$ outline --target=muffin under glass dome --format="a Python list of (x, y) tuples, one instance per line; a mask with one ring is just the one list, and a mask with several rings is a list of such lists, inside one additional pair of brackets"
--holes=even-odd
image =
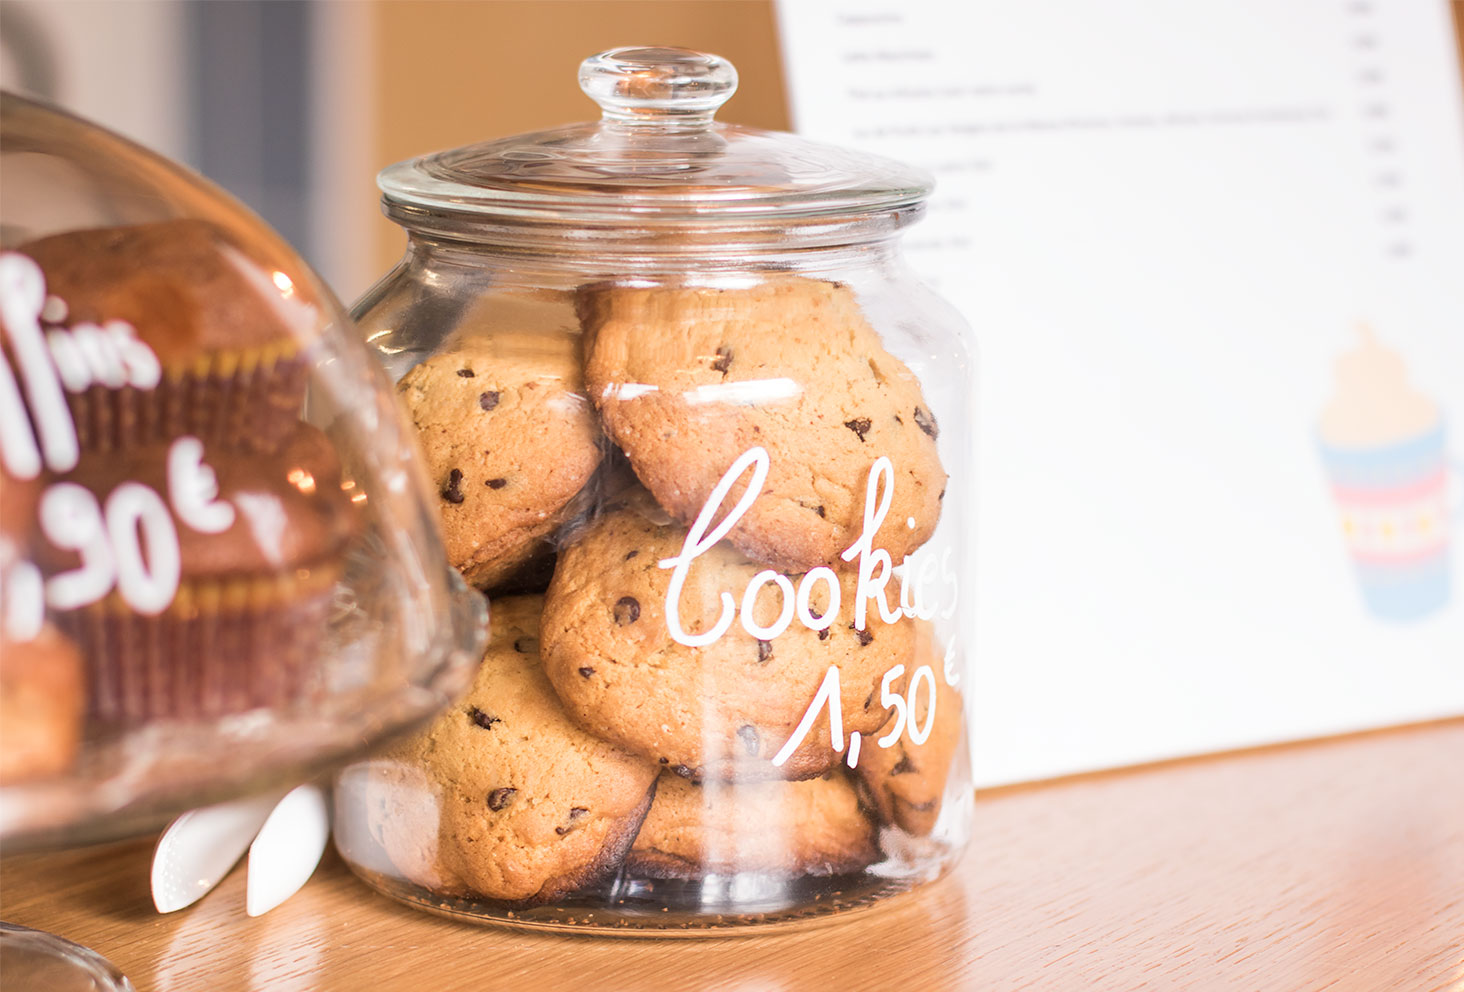
[(185, 809), (306, 778), (431, 715), (466, 685), (486, 637), (486, 605), (446, 565), (414, 444), (402, 425), (388, 383), (333, 296), (296, 254), (256, 216), (198, 176), (114, 134), (49, 107), (6, 94), (0, 107), (0, 278), (4, 330), (0, 372), (0, 833), (6, 850), (95, 840), (144, 830)]

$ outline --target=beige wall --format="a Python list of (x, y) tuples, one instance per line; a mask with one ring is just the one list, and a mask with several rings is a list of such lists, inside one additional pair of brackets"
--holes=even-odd
[(1460, 58), (1461, 70), (1464, 70), (1464, 0), (1453, 0), (1451, 9), (1453, 13), (1456, 37)]
[[(448, 0), (376, 0), (372, 20), (374, 127), (372, 173), (388, 164), (417, 154), (597, 117), (599, 111), (577, 88), (577, 68), (582, 58), (610, 48), (628, 45), (669, 45), (714, 52), (731, 60), (739, 68), (740, 90), (719, 114), (719, 119), (766, 128), (789, 128), (772, 4), (766, 0)], [(400, 257), (405, 236), (393, 225), (381, 218), (373, 230), (377, 272), (383, 272)]]

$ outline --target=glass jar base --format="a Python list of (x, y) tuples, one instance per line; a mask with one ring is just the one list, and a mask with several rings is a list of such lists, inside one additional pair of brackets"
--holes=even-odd
[(4, 974), (7, 987), (45, 989), (57, 992), (134, 992), (134, 986), (113, 966), (94, 951), (53, 934), (8, 923), (0, 923), (0, 973)]
[(872, 909), (889, 897), (913, 888), (922, 879), (880, 877), (868, 871), (848, 875), (785, 877), (766, 875), (711, 876), (697, 880), (669, 880), (619, 875), (598, 888), (577, 893), (550, 905), (513, 909), (510, 904), (442, 895), (355, 864), (351, 870), (376, 891), (429, 913), (478, 924), (530, 930), (631, 937), (734, 936), (831, 922)]

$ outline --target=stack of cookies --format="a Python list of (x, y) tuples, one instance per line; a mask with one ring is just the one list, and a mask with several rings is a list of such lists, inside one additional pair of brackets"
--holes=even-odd
[(962, 734), (960, 697), (943, 679), (893, 708), (921, 666), (944, 672), (930, 625), (903, 609), (889, 573), (934, 534), (946, 488), (935, 419), (911, 370), (887, 352), (847, 285), (779, 273), (733, 287), (592, 284), (545, 303), (553, 326), (517, 329), (493, 319), (504, 299), (486, 305), (397, 386), (427, 455), (451, 563), (492, 597), (490, 643), (474, 689), (426, 730), (374, 761), (361, 786), (370, 838), (401, 877), (434, 893), (525, 906), (548, 903), (613, 874), (693, 880), (725, 874), (838, 875), (859, 871), (880, 859), (880, 827), (930, 834)]

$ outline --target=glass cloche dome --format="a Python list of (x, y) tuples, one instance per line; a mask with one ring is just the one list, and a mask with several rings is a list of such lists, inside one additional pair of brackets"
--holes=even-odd
[(301, 779), (429, 716), (463, 688), (482, 654), (487, 606), (446, 564), (413, 438), (402, 426), (388, 382), (330, 292), (292, 250), (256, 216), (197, 175), (114, 134), (62, 112), (6, 94), (0, 112), (0, 543), (0, 827), (6, 849), (101, 839), (142, 830), (183, 809)]

